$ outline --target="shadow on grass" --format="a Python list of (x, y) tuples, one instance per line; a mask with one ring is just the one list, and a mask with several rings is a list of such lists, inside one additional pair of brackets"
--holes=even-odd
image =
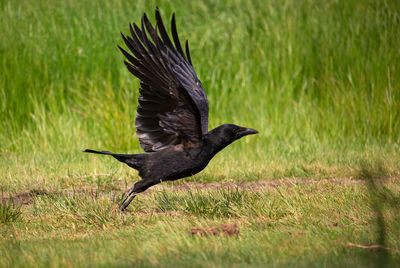
[[(400, 196), (398, 196), (384, 185), (385, 180), (390, 177), (390, 173), (382, 161), (373, 162), (365, 160), (360, 161), (360, 167), (358, 175), (359, 178), (365, 181), (370, 197), (370, 205), (374, 213), (376, 224), (376, 243), (365, 245), (350, 244), (350, 246), (357, 246), (357, 247), (369, 249), (374, 252), (374, 264), (378, 267), (385, 267), (390, 266), (393, 262), (391, 250), (388, 246), (387, 236), (388, 228), (385, 219), (385, 213), (388, 210), (398, 209), (398, 205), (400, 202)], [(400, 222), (400, 218), (399, 220), (396, 222)]]

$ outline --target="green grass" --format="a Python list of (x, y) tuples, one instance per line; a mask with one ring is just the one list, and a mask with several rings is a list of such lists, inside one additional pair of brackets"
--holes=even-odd
[[(0, 196), (15, 196), (19, 193), (35, 189), (46, 190), (50, 195), (36, 197), (32, 202), (20, 208), (7, 203), (0, 208), (0, 239), (0, 266), (106, 266), (110, 265), (215, 266), (251, 265), (256, 266), (372, 266), (384, 255), (364, 249), (345, 247), (346, 242), (362, 244), (384, 242), (389, 249), (390, 261), (399, 260), (398, 212), (394, 209), (399, 188), (400, 165), (400, 53), (398, 40), (400, 35), (400, 1), (311, 1), (279, 0), (257, 1), (133, 1), (111, 0), (88, 1), (68, 0), (14, 1), (2, 0), (0, 4), (0, 182)], [(221, 152), (202, 173), (185, 180), (191, 182), (230, 182), (234, 183), (290, 181), (275, 188), (252, 191), (248, 189), (207, 189), (176, 192), (167, 188), (138, 198), (128, 213), (120, 213), (116, 205), (119, 195), (138, 179), (136, 172), (109, 158), (83, 154), (82, 150), (87, 148), (136, 153), (142, 152), (134, 129), (139, 83), (125, 68), (117, 45), (123, 45), (119, 32), (128, 33), (128, 22), (138, 22), (143, 12), (147, 12), (152, 21), (155, 6), (159, 6), (166, 22), (174, 11), (181, 40), (189, 39), (194, 67), (206, 90), (210, 106), (210, 129), (226, 122), (256, 128), (260, 133), (236, 142)], [(240, 229), (240, 237), (193, 237), (188, 230), (194, 226), (217, 225), (222, 222), (236, 222)], [(352, 178), (362, 178), (362, 182), (347, 183)], [(377, 178), (391, 181), (382, 186)]]
[[(53, 195), (36, 197), (32, 205), (24, 206), (21, 222), (0, 226), (0, 250), (4, 253), (0, 259), (0, 266), (82, 266), (135, 265), (144, 266), (159, 265), (165, 267), (188, 266), (220, 266), (229, 267), (233, 265), (278, 266), (282, 265), (299, 266), (347, 266), (358, 267), (373, 266), (379, 259), (381, 252), (345, 246), (348, 242), (362, 245), (375, 244), (379, 237), (374, 210), (370, 205), (369, 191), (361, 181), (350, 181), (333, 184), (328, 180), (320, 183), (293, 185), (289, 188), (285, 184), (275, 187), (265, 187), (256, 191), (240, 190), (233, 188), (217, 190), (208, 189), (185, 191), (165, 187), (147, 195), (140, 195), (126, 214), (120, 212), (116, 204), (106, 193), (100, 195), (74, 192), (67, 195)], [(386, 246), (390, 249), (385, 261), (393, 264), (400, 260), (399, 225), (399, 213), (381, 199), (385, 206)], [(190, 228), (217, 225), (221, 223), (236, 223), (240, 232), (240, 236), (199, 236), (190, 234)], [(400, 186), (397, 180), (384, 185), (387, 193), (398, 193)], [(397, 203), (400, 197), (396, 195)]]
[(15, 222), (20, 218), (21, 214), (21, 206), (15, 205), (12, 199), (7, 202), (1, 202), (0, 205), (0, 224), (7, 224), (13, 222)]

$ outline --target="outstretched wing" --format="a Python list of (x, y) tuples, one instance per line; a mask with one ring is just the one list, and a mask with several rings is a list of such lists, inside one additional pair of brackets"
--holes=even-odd
[(120, 47), (120, 49), (126, 58), (125, 64), (130, 72), (140, 79), (141, 86), (140, 91), (139, 103), (135, 125), (141, 146), (147, 152), (157, 151), (172, 145), (182, 144), (187, 147), (191, 147), (201, 143), (202, 135), (208, 132), (208, 104), (206, 94), (194, 70), (191, 60), (187, 40), (186, 44), (186, 56), (183, 51), (177, 33), (174, 14), (172, 17), (171, 28), (174, 45), (169, 37), (161, 19), (160, 12), (156, 9), (156, 24), (154, 28), (145, 14), (142, 16), (140, 29), (136, 24), (130, 25), (131, 36), (121, 36), (132, 55)]

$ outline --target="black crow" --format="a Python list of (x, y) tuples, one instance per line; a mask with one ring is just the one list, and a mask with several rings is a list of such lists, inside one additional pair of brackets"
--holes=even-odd
[(142, 17), (140, 29), (136, 24), (130, 25), (131, 36), (125, 36), (121, 33), (123, 40), (131, 54), (119, 47), (126, 59), (125, 64), (128, 70), (135, 76), (140, 79), (139, 100), (135, 124), (141, 147), (149, 154), (117, 154), (106, 151), (96, 151), (88, 149), (84, 152), (109, 155), (139, 171), (139, 175), (142, 179), (133, 185), (123, 199), (121, 209), (125, 210), (137, 194), (162, 181), (175, 180), (193, 175), (204, 169), (215, 154), (234, 141), (244, 136), (259, 133), (255, 130), (231, 124), (224, 124), (208, 132), (208, 113), (209, 107), (205, 91), (194, 70), (189, 52), (188, 42), (186, 40), (185, 54), (181, 46), (177, 33), (174, 14), (172, 15), (171, 28), (173, 43), (169, 37), (157, 8), (155, 13), (156, 21), (155, 28), (149, 21), (145, 13)]

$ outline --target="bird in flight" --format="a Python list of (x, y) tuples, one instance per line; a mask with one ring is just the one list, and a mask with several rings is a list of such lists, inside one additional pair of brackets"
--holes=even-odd
[(130, 53), (120, 47), (121, 52), (126, 58), (125, 64), (128, 70), (140, 80), (139, 98), (135, 125), (140, 144), (146, 153), (142, 154), (118, 154), (107, 151), (97, 151), (88, 149), (83, 152), (109, 155), (137, 170), (141, 179), (131, 187), (122, 201), (121, 210), (125, 210), (137, 194), (162, 181), (175, 180), (193, 175), (203, 170), (214, 156), (224, 148), (236, 140), (244, 136), (259, 133), (255, 130), (231, 124), (221, 125), (210, 131), (208, 129), (208, 114), (209, 108), (206, 94), (201, 83), (194, 70), (189, 51), (188, 41), (186, 41), (184, 53), (178, 37), (174, 14), (172, 15), (171, 24), (172, 42), (164, 26), (159, 10), (155, 11), (156, 23), (154, 27), (147, 18), (146, 14), (142, 15), (140, 29), (136, 24), (130, 25), (130, 36), (121, 34), (124, 42)]

